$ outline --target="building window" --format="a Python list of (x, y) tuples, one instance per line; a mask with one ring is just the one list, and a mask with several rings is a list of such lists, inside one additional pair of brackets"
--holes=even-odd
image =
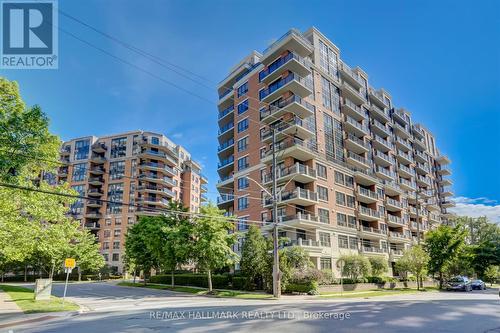
[(121, 234), (121, 230), (119, 229), (115, 229), (114, 232), (114, 237), (119, 237)]
[(110, 162), (110, 179), (113, 180), (123, 179), (125, 172), (125, 161), (116, 161), (114, 162)]
[(331, 242), (330, 235), (329, 233), (320, 232), (319, 235), (320, 245), (323, 247), (329, 247), (331, 246)]
[(246, 138), (239, 139), (237, 144), (238, 148), (238, 152), (241, 152), (247, 150), (248, 146), (248, 137), (244, 137)]
[(249, 228), (248, 221), (248, 217), (243, 217), (238, 220), (238, 230), (247, 230)]
[(122, 223), (122, 219), (120, 218), (115, 218), (115, 225), (121, 225)]
[(81, 164), (76, 164), (73, 166), (72, 181), (76, 182), (80, 181), (84, 181), (86, 177), (87, 171), (87, 163), (79, 163)]
[(320, 258), (320, 266), (321, 270), (331, 270), (332, 268), (331, 258)]
[(110, 230), (104, 230), (104, 238), (109, 238), (111, 234)]
[(321, 186), (317, 185), (318, 198), (321, 200), (328, 201), (328, 188)]
[(349, 248), (348, 241), (348, 237), (344, 235), (338, 235), (339, 248), (343, 248), (345, 249)]
[(111, 219), (105, 219), (105, 224), (106, 226), (110, 226), (112, 223)]
[(357, 227), (356, 218), (355, 216), (348, 216), (348, 227), (352, 228), (356, 228)]
[(237, 108), (238, 110), (238, 114), (242, 114), (246, 112), (249, 108), (249, 103), (248, 99), (239, 104)]
[(248, 91), (248, 82), (246, 82), (244, 83), (238, 87), (237, 92), (237, 96), (239, 97), (247, 93)]
[(249, 206), (249, 202), (248, 197), (242, 197), (238, 198), (238, 210), (243, 210), (248, 208)]
[(318, 208), (319, 221), (323, 223), (329, 224), (329, 210), (327, 209)]
[(346, 175), (345, 176), (345, 186), (352, 188), (354, 188), (354, 178), (352, 176)]
[(103, 244), (102, 249), (105, 250), (109, 250), (110, 246), (109, 247), (109, 242), (107, 241), (105, 242), (103, 242)]
[(249, 187), (249, 179), (246, 177), (240, 177), (242, 178), (238, 178), (238, 189), (240, 190), (245, 189)]
[(77, 160), (81, 160), (86, 159), (89, 157), (90, 145), (90, 139), (86, 139), (84, 140), (79, 140), (75, 142), (75, 146), (74, 159)]
[(120, 242), (118, 241), (114, 241), (113, 244), (113, 249), (115, 250), (120, 249)]
[(320, 177), (326, 179), (327, 179), (327, 167), (321, 164), (317, 163), (316, 164), (316, 168), (318, 177)]
[(238, 133), (242, 132), (248, 129), (249, 123), (248, 118), (247, 118), (243, 120), (242, 119), (239, 123), (238, 121), (237, 127)]
[(112, 261), (119, 261), (119, 253), (113, 253), (112, 256)]
[(128, 217), (128, 223), (129, 225), (134, 224), (134, 217)]
[(122, 212), (123, 190), (123, 183), (118, 183), (114, 184), (110, 184), (108, 187), (108, 200), (112, 202), (108, 202), (107, 206), (107, 210), (106, 210), (108, 214), (119, 214)]
[(332, 106), (331, 98), (330, 83), (326, 78), (322, 77), (322, 96), (323, 106), (329, 110), (331, 110)]
[(344, 174), (338, 171), (335, 171), (335, 183), (341, 185), (345, 185), (345, 183)]
[(324, 120), (324, 125), (325, 147), (325, 152), (327, 160), (334, 161), (338, 161), (343, 162), (344, 158), (343, 145), (343, 140), (342, 127), (340, 122), (336, 119), (329, 115), (325, 113), (323, 114)]
[(354, 208), (355, 206), (355, 197), (350, 195), (348, 195), (346, 196), (347, 200), (347, 206), (351, 208)]
[[(83, 199), (79, 198), (70, 206), (70, 213), (74, 215), (77, 215), (82, 214), (84, 205)], [(79, 196), (85, 196), (85, 186), (83, 185), (76, 185), (71, 188), (77, 192)]]
[(248, 156), (246, 156), (239, 159), (238, 160), (238, 170), (240, 171), (245, 169), (249, 167), (248, 158)]
[(160, 142), (158, 137), (151, 137), (151, 143), (155, 145), (159, 145)]
[(359, 249), (358, 248), (358, 239), (355, 237), (349, 237), (349, 248), (355, 250)]
[(121, 137), (123, 138), (118, 138), (112, 139), (111, 144), (111, 158), (125, 157), (126, 155), (126, 150), (127, 138), (125, 137)]
[(347, 226), (347, 219), (346, 215), (341, 213), (337, 213), (337, 225), (340, 226)]
[(109, 260), (109, 254), (103, 254), (104, 261), (108, 262)]
[(346, 199), (345, 194), (340, 192), (336, 192), (336, 204), (339, 205), (345, 206), (346, 204)]

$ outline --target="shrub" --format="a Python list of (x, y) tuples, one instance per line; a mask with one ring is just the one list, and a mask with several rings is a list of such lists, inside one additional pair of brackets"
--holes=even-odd
[(334, 276), (333, 272), (330, 270), (322, 270), (321, 273), (321, 277), (318, 281), (319, 285), (328, 285), (337, 284), (339, 283), (339, 279), (336, 279)]
[(309, 281), (311, 282), (299, 283), (291, 283), (287, 284), (285, 292), (288, 293), (306, 293), (310, 295), (314, 295), (318, 294), (318, 286), (317, 282), (313, 281)]
[[(208, 286), (208, 278), (206, 274), (176, 274), (175, 277), (175, 284), (182, 286), (191, 286), (207, 288)], [(212, 282), (213, 288), (220, 289), (225, 289), (229, 288), (230, 277), (227, 275), (212, 275)], [(169, 285), (171, 282), (171, 275), (156, 275), (150, 277), (149, 281), (150, 283), (167, 284)]]
[(371, 267), (371, 273), (375, 276), (380, 276), (388, 272), (388, 263), (386, 259), (381, 257), (368, 257)]
[(384, 278), (385, 277), (375, 276), (371, 276), (366, 278), (368, 283), (380, 284), (384, 284), (386, 282)]
[(361, 255), (356, 254), (354, 255), (342, 255), (339, 261), (343, 262), (342, 269), (342, 276), (345, 276), (349, 278), (353, 281), (358, 281), (359, 278), (367, 276), (371, 273), (371, 265), (369, 260), (365, 257)]

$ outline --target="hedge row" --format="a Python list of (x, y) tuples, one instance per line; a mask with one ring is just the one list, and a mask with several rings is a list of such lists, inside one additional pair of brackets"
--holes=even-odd
[(318, 286), (317, 282), (311, 281), (312, 282), (296, 283), (288, 283), (284, 291), (284, 292), (289, 293), (306, 293), (312, 295), (317, 294), (318, 292)]
[[(208, 286), (208, 278), (206, 274), (175, 274), (175, 284), (183, 286), (191, 286), (207, 288)], [(212, 275), (212, 284), (213, 288), (220, 289), (229, 289), (231, 280), (228, 275)], [(155, 275), (150, 277), (149, 282), (153, 283), (164, 284), (171, 284), (171, 275)]]

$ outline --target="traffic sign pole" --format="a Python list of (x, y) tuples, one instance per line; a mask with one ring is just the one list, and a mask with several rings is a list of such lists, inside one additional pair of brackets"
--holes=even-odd
[(70, 271), (71, 273), (71, 269), (70, 268), (66, 268), (66, 274), (67, 272), (66, 278), (64, 290), (62, 304), (63, 308), (64, 306), (65, 299), (67, 288), (68, 282)]

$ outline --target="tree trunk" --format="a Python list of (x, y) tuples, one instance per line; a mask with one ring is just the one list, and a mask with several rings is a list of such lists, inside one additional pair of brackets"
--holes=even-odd
[(171, 270), (171, 286), (174, 287), (175, 285), (174, 270)]
[(418, 275), (416, 276), (417, 280), (416, 283), (417, 281), (417, 290), (420, 290), (420, 276)]
[(443, 273), (441, 272), (439, 272), (439, 289), (441, 290), (443, 286)]
[(211, 270), (209, 269), (207, 273), (209, 274), (207, 274), (208, 276), (208, 291), (211, 292), (212, 292), (212, 283), (211, 274)]
[(133, 282), (135, 285), (136, 281), (136, 271), (134, 268), (133, 277)]
[(55, 263), (54, 261), (50, 272), (49, 278), (52, 279), (54, 274), (55, 267)]
[(27, 265), (25, 265), (24, 276), (24, 282), (27, 282)]
[(77, 267), (78, 273), (78, 281), (81, 282), (81, 277), (82, 275), (80, 267)]
[(2, 272), (1, 277), (1, 281), (3, 284), (4, 280), (4, 272)]

